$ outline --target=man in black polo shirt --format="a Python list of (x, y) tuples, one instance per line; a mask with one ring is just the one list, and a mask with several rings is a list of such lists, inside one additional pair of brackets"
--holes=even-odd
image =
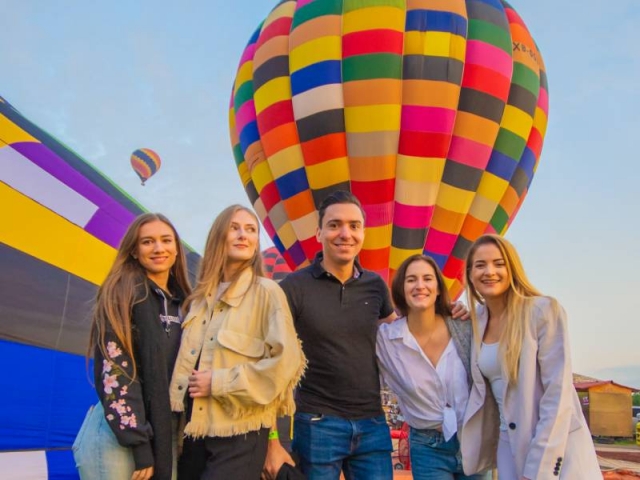
[[(322, 250), (311, 265), (286, 277), (280, 284), (287, 295), (296, 328), (309, 365), (296, 394), (297, 411), (295, 415), (293, 449), (299, 458), (299, 464), (309, 480), (338, 480), (342, 469), (347, 480), (383, 480), (392, 478), (390, 433), (381, 406), (379, 377), (375, 349), (377, 328), (380, 322), (392, 321), (396, 317), (386, 284), (378, 274), (362, 269), (356, 259), (364, 241), (364, 212), (358, 199), (349, 192), (339, 191), (328, 196), (320, 205), (317, 239), (322, 245)], [(262, 477), (267, 480), (275, 479), (280, 466), (285, 462), (293, 465), (293, 461), (277, 439), (270, 436), (267, 459)], [(468, 311), (460, 303), (453, 307), (453, 316), (468, 318)]]
[[(349, 192), (339, 191), (328, 196), (320, 205), (317, 238), (323, 248), (310, 266), (291, 274), (280, 283), (287, 295), (298, 334), (308, 361), (308, 368), (296, 394), (297, 411), (294, 422), (293, 451), (299, 456), (299, 465), (309, 479), (338, 479), (343, 469), (347, 479), (392, 479), (390, 434), (381, 406), (379, 377), (375, 351), (377, 327), (380, 321), (391, 321), (395, 316), (386, 284), (377, 274), (363, 269), (356, 260), (364, 239), (364, 214), (358, 199)], [(265, 477), (271, 478), (283, 461), (292, 462), (277, 440), (270, 440)]]

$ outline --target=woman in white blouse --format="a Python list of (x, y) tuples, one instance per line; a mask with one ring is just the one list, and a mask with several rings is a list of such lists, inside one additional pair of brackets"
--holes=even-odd
[(419, 480), (484, 479), (484, 474), (464, 475), (457, 432), (461, 428), (471, 383), (470, 362), (470, 352), (472, 333), (470, 322), (451, 319), (450, 301), (442, 274), (432, 258), (422, 255), (414, 255), (403, 262), (396, 273), (392, 285), (392, 296), (396, 307), (403, 316), (389, 324), (381, 324), (377, 338), (378, 363), (384, 380), (397, 396), (401, 411), (410, 427), (410, 450), (413, 478)]
[[(591, 437), (572, 383), (572, 371), (565, 312), (555, 299), (542, 295), (529, 283), (514, 246), (497, 235), (485, 235), (474, 241), (467, 258), (466, 279), (475, 337), (472, 359), (473, 386), (462, 433), (462, 451), (466, 466), (472, 471), (477, 463), (495, 457), (496, 447), (490, 440), (499, 428), (497, 452), (498, 475), (500, 480), (569, 479), (591, 480), (602, 479)], [(495, 408), (497, 402), (499, 416), (487, 414)], [(493, 396), (496, 401), (486, 401)]]

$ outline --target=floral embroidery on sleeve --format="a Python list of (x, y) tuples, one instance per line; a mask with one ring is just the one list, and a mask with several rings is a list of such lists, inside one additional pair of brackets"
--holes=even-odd
[(124, 369), (130, 365), (125, 359), (119, 365), (115, 359), (122, 356), (122, 351), (115, 342), (111, 341), (107, 343), (107, 353), (110, 359), (103, 359), (102, 377), (105, 405), (110, 401), (108, 404), (109, 412), (106, 417), (109, 421), (116, 420), (115, 412), (119, 421), (119, 427), (121, 431), (128, 427), (133, 428), (137, 428), (137, 418), (131, 407), (124, 398), (129, 393), (127, 383), (120, 388), (120, 377), (128, 378)]

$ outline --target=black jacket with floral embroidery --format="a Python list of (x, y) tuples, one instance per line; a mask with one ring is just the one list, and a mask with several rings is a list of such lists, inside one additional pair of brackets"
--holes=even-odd
[[(176, 357), (181, 327), (178, 318), (178, 310), (184, 296), (172, 276), (169, 281), (169, 288), (175, 295), (170, 298), (154, 283), (147, 279), (139, 285), (132, 311), (133, 347), (137, 371), (136, 377), (133, 381), (133, 367), (131, 359), (125, 352), (112, 330), (107, 330), (105, 340), (107, 359), (97, 346), (94, 351), (94, 373), (96, 389), (104, 408), (106, 418), (120, 445), (132, 449), (136, 470), (154, 466), (154, 480), (170, 480), (172, 473), (172, 415), (169, 398), (169, 385), (173, 365), (169, 365)], [(166, 322), (167, 318), (175, 320)]]

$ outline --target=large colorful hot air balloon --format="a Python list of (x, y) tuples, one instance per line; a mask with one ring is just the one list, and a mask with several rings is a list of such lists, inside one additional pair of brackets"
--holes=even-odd
[[(2, 407), (0, 411), (0, 470), (2, 478), (65, 479), (78, 478), (70, 448), (88, 407), (98, 400), (88, 379), (85, 358), (88, 341), (91, 303), (116, 254), (116, 248), (129, 223), (144, 210), (135, 201), (77, 155), (24, 117), (4, 99), (0, 104), (0, 291), (0, 349)], [(198, 255), (190, 251), (188, 258), (191, 271), (195, 271)]]
[(161, 166), (161, 159), (157, 153), (150, 149), (142, 148), (143, 149), (138, 149), (133, 152), (130, 158), (130, 162), (133, 169), (140, 179), (143, 186), (145, 185), (145, 182), (159, 170)]
[(389, 281), (394, 271), (408, 255), (423, 252), (434, 257), (444, 271), (451, 294), (456, 298), (461, 291), (462, 262), (471, 242), (484, 232), (505, 233), (525, 198), (539, 160), (547, 122), (548, 103), (546, 74), (541, 56), (525, 24), (513, 8), (503, 0), (285, 0), (279, 3), (252, 36), (240, 60), (230, 105), (230, 132), (238, 171), (248, 195), (275, 244), (292, 268), (307, 264), (320, 247), (314, 238), (318, 203), (328, 192), (347, 188), (360, 198), (366, 212), (367, 230), (360, 261)]

